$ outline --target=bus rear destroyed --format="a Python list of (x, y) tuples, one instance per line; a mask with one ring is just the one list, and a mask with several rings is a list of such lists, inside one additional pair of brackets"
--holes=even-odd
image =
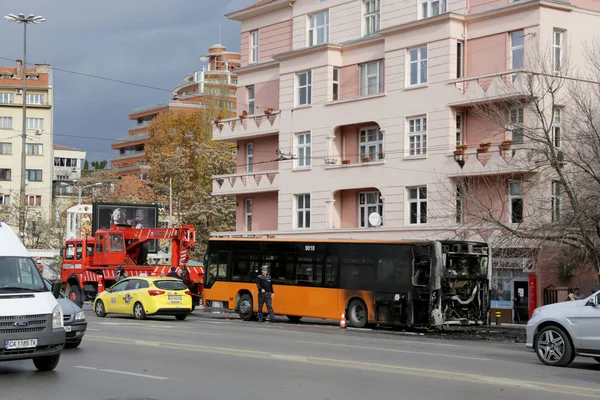
[(258, 308), (258, 292), (255, 282), (261, 266), (267, 264), (276, 295), (273, 304), (275, 314), (286, 315), (295, 322), (303, 317), (330, 319), (338, 319), (344, 313), (350, 326), (361, 328), (369, 324), (421, 327), (437, 327), (451, 324), (472, 325), (489, 323), (491, 267), (489, 249), (485, 243), (456, 241), (393, 241), (229, 238), (213, 238), (209, 242), (205, 259), (206, 275), (204, 291), (204, 305), (209, 308), (223, 308), (237, 311), (243, 320), (252, 320)]

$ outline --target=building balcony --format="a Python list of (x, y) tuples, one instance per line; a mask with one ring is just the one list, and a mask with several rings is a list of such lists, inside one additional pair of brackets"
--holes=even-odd
[(115, 140), (115, 141), (111, 142), (111, 148), (114, 149), (120, 149), (118, 148), (133, 146), (147, 142), (149, 140), (150, 136), (148, 132), (139, 133), (133, 134), (125, 138)]
[(499, 144), (495, 143), (490, 146), (486, 153), (474, 147), (465, 149), (464, 155), (457, 155), (449, 154), (447, 164), (455, 164), (447, 169), (449, 177), (456, 178), (470, 176), (486, 176), (512, 174), (520, 175), (525, 174), (535, 173), (530, 164), (527, 158), (527, 149), (520, 145), (513, 145), (510, 149), (502, 150)]
[(113, 167), (116, 172), (119, 173), (123, 173), (142, 172), (147, 173), (150, 169), (150, 165), (146, 164), (140, 164), (136, 165), (132, 165), (122, 166), (123, 167), (117, 166)]
[(122, 161), (129, 159), (136, 158), (145, 158), (146, 154), (145, 155), (145, 151), (135, 151), (124, 154), (122, 154), (118, 156), (111, 159), (111, 163)]
[(235, 141), (276, 134), (280, 131), (280, 127), (281, 115), (279, 110), (268, 115), (263, 114), (251, 115), (246, 118), (234, 118), (224, 119), (218, 124), (213, 123), (213, 141)]
[(262, 171), (224, 175), (216, 175), (212, 177), (213, 181), (213, 186), (212, 195), (234, 195), (255, 193), (279, 191), (278, 177), (279, 171), (274, 170), (272, 171)]
[(521, 97), (527, 98), (526, 76), (523, 70), (511, 70), (506, 71), (462, 78), (449, 81), (449, 84), (454, 85), (456, 89), (462, 97), (460, 100), (447, 104), (451, 107), (467, 107), (490, 101), (494, 102), (499, 101), (516, 100)]

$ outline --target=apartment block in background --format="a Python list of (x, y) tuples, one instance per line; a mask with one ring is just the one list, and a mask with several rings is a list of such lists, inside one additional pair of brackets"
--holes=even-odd
[[(38, 64), (26, 69), (18, 59), (16, 66), (0, 66), (0, 213), (4, 213), (0, 218), (8, 218), (7, 214), (17, 209), (20, 203), (20, 196), (23, 113), (23, 102), (27, 101), (26, 124), (26, 189), (28, 212), (38, 212), (49, 218), (52, 214), (53, 148), (53, 129), (54, 119), (53, 96), (53, 73), (50, 65)], [(26, 100), (23, 94), (23, 78), (27, 79)], [(13, 220), (13, 228), (18, 229), (18, 222)]]
[(129, 119), (136, 122), (129, 130), (128, 137), (111, 142), (111, 148), (118, 151), (118, 155), (111, 159), (111, 168), (115, 169), (120, 175), (137, 175), (144, 180), (148, 178), (149, 167), (146, 157), (145, 146), (149, 139), (147, 128), (151, 120), (162, 112), (203, 108), (210, 102), (216, 101), (215, 105), (221, 108), (234, 111), (236, 107), (236, 96), (237, 72), (241, 64), (239, 53), (225, 51), (226, 47), (220, 44), (215, 44), (209, 49), (208, 53), (200, 56), (200, 61), (204, 64), (201, 69), (184, 78), (185, 83), (174, 89), (172, 99), (167, 103), (136, 109), (129, 114)]
[[(521, 224), (531, 206), (522, 194), (531, 177), (544, 172), (525, 169), (502, 154), (499, 144), (511, 140), (514, 159), (524, 156), (527, 147), (520, 128), (530, 117), (518, 103), (517, 76), (528, 60), (541, 53), (552, 54), (550, 62), (560, 70), (567, 43), (571, 43), (570, 59), (574, 66), (584, 60), (583, 44), (600, 22), (600, 5), (585, 0), (559, 1), (420, 0), (412, 3), (401, 0), (264, 0), (226, 16), (241, 23), (241, 67), (238, 71), (237, 115), (247, 112), (247, 118), (225, 119), (213, 127), (213, 139), (237, 144), (237, 173), (213, 177), (213, 195), (237, 197), (237, 232), (214, 233), (218, 236), (238, 236), (389, 239), (455, 238), (464, 221), (459, 182), (469, 180), (473, 191), (489, 197), (506, 223)], [(513, 298), (521, 296), (520, 307), (527, 307), (528, 280), (535, 269), (538, 285), (533, 294), (542, 299), (542, 288), (557, 282), (556, 275), (542, 258), (524, 258), (509, 247), (494, 252), (494, 308), (510, 310), (502, 315), (515, 314)], [(487, 120), (476, 111), (477, 106), (494, 99), (514, 100), (516, 106), (507, 110), (500, 125)], [(465, 232), (471, 240), (487, 241), (494, 232), (485, 230)], [(464, 156), (455, 157), (456, 146), (467, 146)], [(478, 147), (490, 142), (489, 152), (481, 156)], [(490, 187), (498, 188), (497, 194), (491, 193)]]

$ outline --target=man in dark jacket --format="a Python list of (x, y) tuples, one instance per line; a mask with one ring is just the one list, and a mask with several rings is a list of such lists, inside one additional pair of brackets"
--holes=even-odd
[(268, 273), (268, 267), (266, 264), (261, 267), (261, 274), (257, 276), (258, 299), (258, 322), (263, 322), (263, 311), (262, 313), (263, 305), (266, 303), (269, 316), (269, 322), (273, 323), (275, 320), (274, 314), (272, 306), (272, 299), (274, 296), (274, 292), (271, 277)]
[(176, 269), (175, 267), (171, 267), (170, 270), (170, 271), (167, 275), (167, 277), (169, 277), (181, 279), (179, 275), (177, 274)]

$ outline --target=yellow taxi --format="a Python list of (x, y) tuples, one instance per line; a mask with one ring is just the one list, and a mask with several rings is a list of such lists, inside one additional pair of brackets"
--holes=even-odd
[(94, 311), (98, 317), (104, 317), (108, 314), (117, 314), (132, 315), (137, 319), (142, 320), (151, 315), (169, 315), (174, 316), (179, 320), (185, 320), (192, 309), (192, 300), (191, 293), (181, 279), (167, 277), (132, 277), (120, 281), (111, 287), (97, 295), (94, 301)]

